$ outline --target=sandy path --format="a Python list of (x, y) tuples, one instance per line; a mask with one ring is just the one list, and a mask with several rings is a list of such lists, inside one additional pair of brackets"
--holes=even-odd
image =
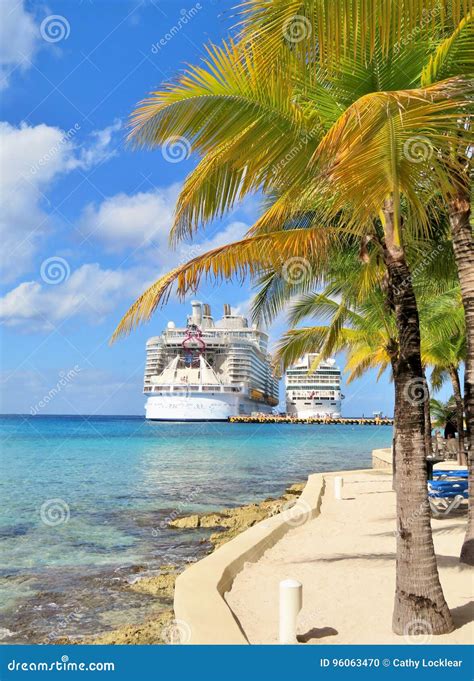
[[(387, 644), (412, 642), (390, 632), (395, 578), (394, 494), (391, 490), (391, 477), (379, 470), (344, 475), (344, 500), (334, 500), (331, 476), (327, 476), (321, 516), (293, 529), (255, 564), (249, 564), (237, 577), (227, 599), (252, 644), (277, 643), (278, 625), (278, 586), (281, 579), (294, 578), (303, 583), (303, 608), (299, 617), (298, 632), (308, 643), (341, 644)], [(413, 639), (418, 642), (447, 643), (472, 643), (474, 639), (473, 616), (473, 572), (471, 568), (459, 565), (458, 558), (465, 530), (465, 514), (433, 521), (433, 533), (443, 589), (457, 626), (456, 630), (450, 635)]]

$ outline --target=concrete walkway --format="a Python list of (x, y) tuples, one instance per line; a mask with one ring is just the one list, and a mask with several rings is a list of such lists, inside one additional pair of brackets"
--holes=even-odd
[(326, 487), (320, 516), (293, 529), (256, 563), (248, 564), (236, 578), (226, 600), (238, 619), (250, 642), (254, 644), (278, 643), (278, 583), (285, 578), (293, 578), (303, 582), (303, 609), (300, 613), (298, 631), (302, 643), (344, 644), (443, 643), (470, 643), (474, 640), (473, 615), (473, 570), (459, 564), (458, 558), (464, 535), (466, 518), (465, 511), (451, 517), (431, 521), (443, 589), (457, 627), (451, 635), (433, 637), (398, 637), (391, 632), (391, 620), (395, 582), (395, 496), (391, 489), (391, 477), (384, 471), (372, 471), (344, 474), (344, 500), (334, 500), (332, 474), (326, 476)]

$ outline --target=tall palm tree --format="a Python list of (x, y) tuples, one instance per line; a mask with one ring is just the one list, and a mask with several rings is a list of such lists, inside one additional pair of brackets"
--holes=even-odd
[[(203, 158), (186, 182), (178, 202), (174, 238), (193, 233), (198, 225), (220, 216), (246, 194), (257, 189), (278, 195), (256, 224), (248, 238), (195, 259), (156, 283), (134, 304), (118, 328), (117, 336), (150, 316), (177, 280), (180, 293), (196, 287), (203, 273), (226, 277), (282, 270), (287, 259), (304, 257), (315, 272), (322, 269), (325, 255), (334, 241), (343, 244), (348, 234), (378, 243), (388, 273), (387, 300), (395, 312), (400, 343), (395, 370), (397, 450), (400, 454), (398, 507), (398, 564), (394, 630), (401, 634), (414, 618), (426, 619), (435, 634), (449, 631), (453, 625), (439, 584), (427, 511), (419, 513), (425, 501), (424, 436), (424, 405), (412, 404), (412, 387), (426, 387), (421, 361), (418, 315), (404, 245), (409, 233), (429, 232), (426, 204), (438, 196), (440, 208), (459, 171), (459, 158), (445, 162), (457, 136), (456, 122), (465, 114), (469, 85), (461, 78), (453, 78), (419, 90), (400, 88), (416, 85), (421, 70), (419, 65), (432, 50), (431, 42), (413, 41), (402, 50), (361, 49), (355, 57), (341, 59), (338, 72), (333, 65), (319, 68), (313, 56), (304, 60), (293, 47), (281, 52), (271, 69), (255, 45), (232, 44), (210, 50), (207, 65), (191, 68), (176, 84), (153, 96), (137, 111), (131, 136), (139, 143), (155, 146), (172, 136), (188, 136)], [(433, 156), (415, 164), (404, 151), (412, 139), (420, 136), (428, 139)]]
[(442, 428), (449, 422), (455, 426), (456, 424), (457, 410), (456, 403), (453, 396), (448, 401), (444, 402), (433, 398), (430, 402), (432, 417), (434, 426)]
[[(466, 465), (464, 429), (464, 405), (459, 373), (461, 363), (465, 361), (466, 349), (465, 319), (462, 310), (459, 287), (450, 291), (447, 298), (435, 298), (429, 302), (429, 315), (428, 323), (424, 329), (422, 319), (422, 335), (424, 339), (422, 346), (422, 358), (425, 364), (432, 367), (431, 381), (434, 391), (439, 390), (446, 380), (450, 380), (452, 387), (456, 413), (455, 417), (458, 433), (458, 463)], [(446, 319), (452, 322), (446, 331)]]
[[(466, 436), (469, 473), (469, 494), (468, 523), (460, 557), (461, 562), (474, 566), (474, 242), (471, 224), (471, 162), (465, 162), (448, 198), (448, 210), (454, 251), (461, 290), (467, 334), (464, 381), (464, 410), (466, 417)], [(445, 76), (454, 61), (462, 61), (466, 73), (473, 73), (474, 37), (474, 17), (471, 4), (466, 15), (459, 23), (454, 32), (443, 41), (424, 69), (422, 76), (422, 84), (428, 85)], [(469, 129), (470, 125), (469, 119), (460, 118), (460, 128)], [(459, 147), (454, 144), (452, 154), (457, 155)], [(467, 157), (461, 141), (461, 156)], [(472, 158), (472, 145), (467, 155)]]
[[(306, 58), (310, 54), (328, 65), (352, 54), (369, 54), (370, 59), (379, 52), (387, 57), (395, 44), (397, 51), (406, 52), (407, 44), (444, 36), (423, 66), (419, 83), (426, 87), (458, 73), (474, 74), (474, 25), (473, 2), (424, 0), (414, 3), (409, 0), (399, 0), (395, 4), (388, 0), (348, 3), (343, 0), (333, 0), (330, 11), (318, 0), (277, 0), (269, 4), (264, 0), (249, 0), (245, 3), (247, 19), (244, 23), (244, 38), (258, 42), (268, 64), (277, 57), (285, 41), (290, 42), (293, 50)], [(467, 327), (467, 345), (464, 380), (464, 408), (466, 416), (470, 488), (469, 517), (465, 539), (461, 553), (461, 561), (474, 566), (474, 242), (470, 220), (471, 210), (470, 162), (465, 161), (470, 157), (462, 133), (459, 146), (454, 139), (450, 156), (456, 156), (459, 150), (463, 162), (446, 199)], [(470, 126), (469, 117), (460, 117), (460, 128), (465, 132)], [(358, 29), (361, 25), (367, 29), (359, 34)], [(377, 82), (374, 89), (381, 89)], [(411, 64), (417, 65), (416, 57)], [(426, 148), (421, 153), (430, 153)]]

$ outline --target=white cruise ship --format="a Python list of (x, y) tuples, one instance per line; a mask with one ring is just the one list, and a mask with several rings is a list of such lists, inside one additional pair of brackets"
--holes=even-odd
[(187, 326), (177, 327), (174, 322), (169, 322), (163, 334), (147, 340), (147, 356), (144, 381), (144, 394), (148, 397), (145, 407), (147, 419), (169, 421), (223, 421), (232, 416), (247, 415), (254, 413), (271, 413), (278, 403), (278, 380), (275, 376), (267, 348), (268, 336), (255, 325), (250, 327), (245, 317), (233, 314), (229, 305), (225, 305), (223, 318), (214, 322), (209, 305), (192, 301), (192, 313), (187, 319)]
[[(318, 362), (318, 354), (307, 354), (289, 368), (285, 372), (286, 406), (287, 414), (303, 418), (323, 416), (330, 416), (339, 417), (341, 413), (341, 372), (334, 359)], [(318, 368), (312, 370), (314, 366)]]

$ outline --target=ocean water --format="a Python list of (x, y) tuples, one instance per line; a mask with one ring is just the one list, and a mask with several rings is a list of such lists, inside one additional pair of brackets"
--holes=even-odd
[(125, 588), (138, 575), (156, 574), (161, 564), (180, 564), (198, 559), (209, 550), (209, 530), (173, 530), (166, 527), (169, 520), (183, 513), (204, 511), (261, 500), (282, 494), (287, 484), (304, 480), (310, 472), (370, 467), (372, 449), (391, 445), (392, 427), (282, 424), (241, 424), (215, 423), (199, 424), (151, 423), (137, 417), (40, 417), (0, 416), (2, 503), (0, 521), (0, 638), (5, 642), (48, 642), (60, 636), (82, 637), (128, 623), (137, 623), (169, 604)]

